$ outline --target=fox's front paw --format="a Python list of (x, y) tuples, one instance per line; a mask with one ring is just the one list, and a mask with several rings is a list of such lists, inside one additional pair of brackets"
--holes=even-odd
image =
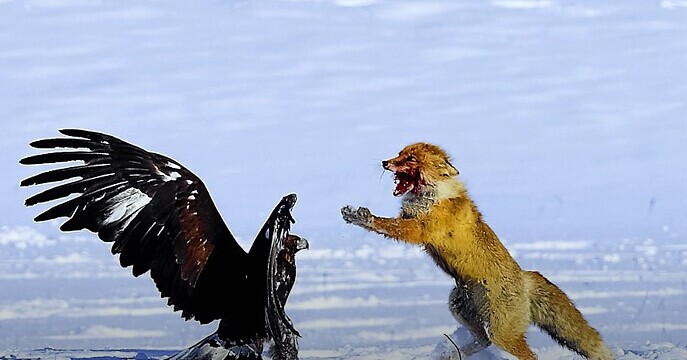
[(373, 216), (369, 209), (362, 207), (355, 209), (350, 206), (346, 206), (341, 209), (342, 216), (345, 222), (360, 226), (369, 226), (372, 222)]

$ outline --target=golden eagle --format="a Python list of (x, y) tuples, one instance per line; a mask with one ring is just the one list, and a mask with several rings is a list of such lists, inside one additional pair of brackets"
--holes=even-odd
[(202, 181), (188, 169), (169, 157), (148, 151), (110, 135), (81, 129), (61, 129), (64, 137), (36, 140), (29, 144), (38, 149), (62, 149), (29, 156), (19, 160), (22, 165), (33, 165), (80, 161), (77, 165), (48, 170), (21, 181), (21, 187), (57, 182), (62, 182), (26, 199), (26, 206), (57, 200), (64, 200), (36, 216), (35, 221), (39, 222), (64, 217), (69, 218), (59, 227), (63, 231), (91, 230), (103, 241), (111, 243), (112, 254), (118, 254), (121, 267), (131, 267), (134, 277), (149, 272), (162, 297), (186, 320), (194, 319), (203, 325), (219, 319), (217, 331), (195, 345), (177, 354), (176, 358), (260, 359), (264, 344), (271, 341), (272, 359), (298, 359), (298, 334), (284, 308), (296, 276), (295, 253), (309, 246), (305, 239), (290, 233), (291, 223), (295, 222), (291, 211), (296, 202), (296, 194), (288, 194), (278, 203), (258, 233), (248, 253), (239, 245), (222, 218)]

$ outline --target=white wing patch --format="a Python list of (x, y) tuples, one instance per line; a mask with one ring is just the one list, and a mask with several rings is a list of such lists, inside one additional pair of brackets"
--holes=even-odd
[(167, 162), (165, 166), (173, 169), (180, 170), (181, 168), (180, 166), (171, 162)]
[[(152, 200), (149, 196), (137, 189), (133, 188), (129, 188), (107, 200), (107, 211), (101, 223), (104, 226), (117, 222), (138, 211), (148, 204)], [(125, 228), (127, 224), (124, 224), (124, 226), (120, 226), (121, 229)], [(128, 221), (134, 218), (130, 216)]]
[(176, 171), (163, 171), (171, 169), (180, 171), (181, 167), (171, 162), (167, 162), (164, 167), (161, 168), (155, 165), (153, 165), (155, 173), (161, 176), (163, 181), (167, 182), (177, 180), (175, 179), (181, 178), (181, 174)]
[(168, 174), (164, 172), (160, 172), (160, 176), (161, 174), (163, 178), (163, 181), (167, 182), (175, 180), (181, 177), (181, 176), (178, 172), (174, 171), (173, 171), (169, 174)]

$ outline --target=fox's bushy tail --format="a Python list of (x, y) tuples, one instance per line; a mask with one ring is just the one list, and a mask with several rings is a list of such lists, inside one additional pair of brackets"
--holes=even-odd
[(532, 322), (546, 332), (560, 344), (585, 357), (592, 360), (612, 360), (614, 356), (610, 350), (604, 343), (599, 333), (591, 327), (580, 312), (565, 293), (539, 273), (527, 271), (525, 275), (527, 286), (529, 293)]

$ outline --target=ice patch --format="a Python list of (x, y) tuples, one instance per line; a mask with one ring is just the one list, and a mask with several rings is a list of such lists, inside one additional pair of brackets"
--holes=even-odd
[(309, 311), (314, 310), (338, 309), (357, 308), (384, 307), (418, 307), (425, 306), (446, 305), (446, 300), (429, 299), (415, 300), (381, 300), (376, 296), (348, 298), (346, 297), (330, 296), (332, 297), (317, 297), (302, 301), (292, 301), (288, 308), (295, 310), (305, 310)]
[(595, 315), (608, 313), (608, 309), (604, 307), (598, 306), (592, 306), (588, 307), (578, 306), (579, 311), (585, 315)]
[(510, 244), (509, 247), (514, 250), (526, 250), (530, 251), (535, 250), (554, 250), (558, 251), (575, 250), (581, 250), (586, 249), (590, 247), (591, 243), (590, 241), (540, 241), (538, 242), (522, 243), (518, 243)]
[(402, 319), (398, 318), (363, 318), (353, 319), (349, 318), (343, 319), (327, 318), (308, 321), (298, 323), (298, 329), (332, 329), (345, 328), (368, 327), (389, 326), (398, 324), (402, 322)]
[(14, 227), (2, 226), (0, 229), (0, 246), (6, 246), (11, 245), (18, 249), (25, 249), (31, 247), (42, 248), (53, 245), (57, 242), (48, 238), (44, 235), (32, 228), (25, 226), (18, 226)]
[(436, 287), (449, 288), (454, 284), (449, 280), (424, 280), (422, 281), (410, 281), (394, 282), (390, 283), (384, 282), (356, 283), (352, 282), (320, 284), (315, 285), (307, 284), (302, 284), (292, 290), (292, 294), (304, 295), (306, 294), (327, 292), (327, 293), (348, 291), (353, 290), (378, 289), (383, 288), (387, 289), (425, 287)]
[[(113, 350), (109, 349), (103, 350), (95, 350), (75, 349), (71, 350), (48, 348), (34, 350), (14, 351), (10, 358), (25, 359), (39, 359), (62, 360), (85, 359), (138, 359), (139, 354), (143, 355), (144, 351), (130, 350)], [(144, 355), (142, 358), (149, 359), (158, 359), (158, 357)], [(152, 351), (152, 353), (161, 352), (158, 350)], [(170, 351), (171, 354), (177, 351)]]
[(675, 288), (665, 288), (667, 289), (651, 290), (635, 290), (613, 291), (602, 291), (598, 290), (582, 291), (570, 291), (569, 295), (573, 300), (588, 299), (604, 299), (611, 298), (650, 297), (658, 297), (681, 296), (686, 294), (686, 290)]
[(657, 247), (654, 243), (653, 239), (648, 239), (644, 241), (642, 245), (639, 245), (635, 247), (635, 251), (643, 254), (646, 256), (652, 257), (656, 255), (658, 251)]
[(375, 307), (380, 306), (381, 302), (376, 296), (370, 296), (366, 298), (360, 297), (353, 298), (335, 297), (319, 297), (313, 298), (303, 301), (293, 301), (288, 305), (289, 309), (296, 310), (305, 310), (309, 311), (314, 310), (352, 308), (365, 307)]
[(84, 299), (74, 299), (70, 302), (74, 304), (99, 305), (112, 305), (116, 304), (123, 305), (142, 304), (151, 303), (160, 303), (161, 301), (160, 297), (136, 297), (132, 298), (106, 298)]
[(633, 324), (617, 326), (608, 326), (608, 328), (613, 328), (620, 331), (641, 332), (650, 332), (681, 331), (687, 331), (687, 323), (678, 324), (670, 323), (635, 323)]
[(644, 345), (634, 349), (629, 349), (618, 355), (620, 355), (617, 360), (651, 359), (672, 360), (682, 360), (687, 359), (687, 349), (680, 347), (668, 342), (660, 342), (660, 343)]
[(135, 338), (158, 337), (164, 337), (166, 332), (157, 330), (126, 329), (122, 328), (110, 327), (102, 325), (95, 325), (85, 329), (85, 330), (71, 334), (65, 335), (56, 335), (48, 336), (48, 338), (55, 340), (78, 340), (101, 339), (128, 339)]
[(311, 260), (334, 259), (343, 259), (351, 257), (351, 252), (341, 249), (336, 250), (332, 249), (311, 249), (304, 253), (298, 253), (298, 260)]
[(450, 333), (455, 330), (455, 326), (434, 326), (432, 327), (406, 329), (394, 332), (384, 331), (362, 331), (350, 336), (350, 341), (373, 342), (391, 342), (415, 340), (436, 338), (437, 340), (442, 339), (443, 335)]
[(35, 262), (39, 264), (56, 265), (81, 264), (94, 263), (98, 263), (99, 262), (84, 253), (71, 253), (67, 255), (57, 255), (49, 259), (43, 256), (36, 258)]
[(355, 250), (337, 249), (310, 249), (307, 253), (299, 254), (299, 260), (315, 260), (336, 259), (338, 260), (347, 259), (351, 260), (356, 259), (416, 259), (422, 256), (423, 252), (419, 247), (413, 246), (403, 246), (396, 244), (393, 246), (385, 246), (373, 247), (366, 244)]
[(147, 308), (133, 308), (111, 307), (78, 309), (78, 312), (74, 312), (65, 314), (61, 314), (61, 316), (71, 318), (98, 317), (140, 316), (150, 316), (169, 315), (171, 309), (161, 304), (160, 306)]
[(609, 263), (620, 263), (621, 259), (621, 256), (618, 254), (608, 254), (603, 256), (603, 261)]
[(100, 306), (101, 304), (89, 304), (75, 300), (67, 300), (43, 299), (39, 298), (17, 302), (0, 306), (0, 320), (39, 319), (43, 319), (52, 317), (57, 318), (78, 318), (130, 316), (134, 317), (143, 316), (153, 316), (166, 315), (170, 314), (171, 309), (162, 303), (158, 306), (152, 307), (147, 307), (129, 308), (117, 306)]
[(0, 280), (21, 280), (36, 279), (40, 278), (40, 275), (32, 271), (26, 271), (22, 272), (9, 274), (0, 274)]
[(70, 306), (68, 300), (44, 299), (32, 299), (34, 300), (21, 301), (11, 304), (0, 306), (0, 320), (34, 319), (45, 318), (68, 311)]
[(365, 245), (355, 251), (355, 256), (359, 258), (365, 259), (369, 258), (376, 253), (375, 249), (369, 245)]

